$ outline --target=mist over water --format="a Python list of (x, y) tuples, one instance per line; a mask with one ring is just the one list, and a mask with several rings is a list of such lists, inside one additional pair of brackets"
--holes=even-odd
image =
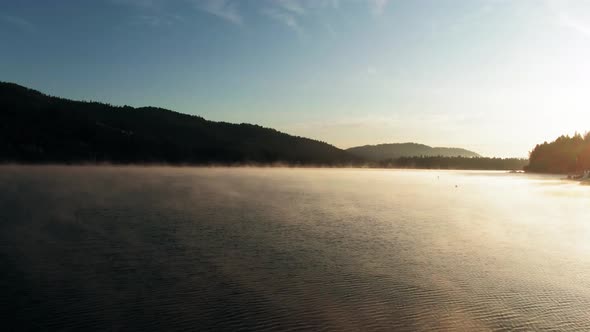
[(0, 291), (4, 296), (2, 318), (9, 330), (54, 329), (139, 330), (407, 330), (590, 330), (590, 219), (588, 215), (590, 188), (549, 176), (533, 176), (491, 172), (334, 169), (242, 168), (42, 167), (4, 166), (0, 168)]

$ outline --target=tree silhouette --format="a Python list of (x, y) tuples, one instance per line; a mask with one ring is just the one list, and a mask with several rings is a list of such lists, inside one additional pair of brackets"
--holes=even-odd
[(0, 83), (0, 160), (26, 162), (60, 162), (173, 163), (209, 164), (214, 163), (230, 164), (241, 163), (272, 163), (281, 162), (306, 165), (340, 165), (359, 161), (359, 159), (340, 149), (320, 141), (290, 135), (256, 125), (207, 121), (201, 117), (188, 115), (153, 107), (134, 108), (128, 106), (118, 107), (103, 103), (74, 101), (45, 95), (39, 92), (9, 83)]
[(530, 153), (529, 164), (525, 169), (530, 172), (557, 173), (579, 173), (590, 169), (590, 133), (586, 133), (584, 137), (578, 133), (571, 137), (564, 135), (560, 136), (554, 141), (550, 143), (545, 142), (541, 144), (536, 145), (534, 149)]

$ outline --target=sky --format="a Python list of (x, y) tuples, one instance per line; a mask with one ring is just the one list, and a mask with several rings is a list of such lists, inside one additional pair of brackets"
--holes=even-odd
[(485, 156), (526, 157), (536, 144), (552, 140), (561, 135), (590, 131), (590, 1), (508, 0), (213, 0), (0, 0), (0, 81), (14, 82), (53, 95), (72, 99), (99, 101), (117, 105), (157, 106), (218, 121), (255, 123), (296, 135), (318, 139), (342, 148), (368, 144), (415, 142), (436, 146), (467, 147)]

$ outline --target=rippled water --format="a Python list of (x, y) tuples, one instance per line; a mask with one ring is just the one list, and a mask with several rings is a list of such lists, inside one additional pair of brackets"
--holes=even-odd
[(519, 175), (494, 172), (413, 171), (341, 169), (225, 169), (78, 167), (7, 167), (0, 167), (0, 290), (3, 295), (2, 322), (11, 329), (204, 330), (590, 330), (590, 187), (552, 177)]

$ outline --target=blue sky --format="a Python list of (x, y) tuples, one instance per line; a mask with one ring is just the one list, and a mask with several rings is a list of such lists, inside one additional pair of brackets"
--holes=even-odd
[(460, 146), (491, 156), (526, 156), (536, 143), (552, 139), (561, 134), (590, 129), (590, 1), (421, 0), (413, 1), (373, 0), (102, 0), (8, 1), (0, 1), (0, 80), (15, 82), (54, 95), (76, 99), (101, 101), (120, 105), (159, 106), (219, 121), (258, 123), (293, 134), (319, 139), (344, 148), (357, 145), (412, 141), (438, 146)]

